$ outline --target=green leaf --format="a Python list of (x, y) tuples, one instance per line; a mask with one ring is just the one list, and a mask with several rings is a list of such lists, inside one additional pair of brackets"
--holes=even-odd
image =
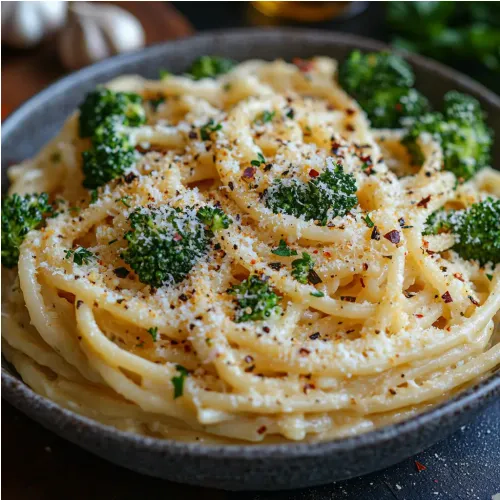
[(274, 111), (271, 112), (266, 110), (259, 114), (255, 120), (254, 119), (254, 123), (258, 124), (262, 124), (267, 123), (272, 121), (275, 116), (276, 112)]
[(369, 216), (369, 214), (367, 214), (365, 218), (363, 218), (368, 227), (369, 228), (370, 228), (374, 227), (374, 223)]
[(69, 249), (65, 251), (65, 257), (68, 261), (73, 256), (73, 262), (78, 265), (86, 264), (90, 264), (96, 257), (92, 252), (87, 249), (83, 247), (79, 247), (75, 250)]
[(152, 327), (147, 330), (148, 332), (151, 336), (154, 342), (155, 341), (156, 343), (157, 339), (158, 331), (158, 327)]
[(311, 292), (310, 295), (316, 297), (324, 297), (324, 293), (320, 291), (316, 290), (318, 291)]
[(176, 365), (176, 368), (179, 373), (179, 375), (172, 377), (171, 381), (174, 387), (174, 399), (183, 396), (184, 384), (185, 379), (189, 374), (188, 370), (181, 365)]
[(271, 253), (275, 254), (275, 255), (287, 257), (297, 255), (297, 251), (289, 248), (285, 240), (281, 239), (277, 248), (271, 250)]
[(205, 141), (210, 140), (210, 134), (214, 132), (218, 131), (222, 129), (222, 124), (218, 123), (215, 123), (213, 119), (210, 119), (207, 123), (200, 128), (200, 135), (202, 140)]

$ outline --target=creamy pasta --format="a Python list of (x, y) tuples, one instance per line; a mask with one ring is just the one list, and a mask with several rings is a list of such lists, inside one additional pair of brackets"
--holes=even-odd
[[(315, 58), (307, 73), (286, 62), (247, 61), (215, 80), (171, 76), (158, 82), (127, 75), (108, 84), (112, 90), (136, 92), (146, 100), (162, 98), (158, 106), (146, 105), (147, 124), (125, 130), (139, 154), (125, 177), (104, 185), (96, 201), (82, 185), (81, 154), (90, 144), (78, 136), (78, 114), (71, 116), (58, 136), (35, 157), (9, 169), (12, 193), (46, 192), (64, 208), (40, 230), (30, 232), (22, 245), (18, 269), (3, 272), (2, 326), (3, 352), (30, 388), (64, 407), (117, 428), (157, 437), (223, 443), (327, 440), (364, 432), (422, 411), (486, 376), (500, 363), (500, 345), (494, 341), (494, 318), (500, 307), (500, 268), (463, 260), (451, 249), (450, 234), (423, 236), (426, 218), (439, 207), (464, 208), (489, 196), (500, 197), (500, 175), (489, 168), (456, 189), (454, 175), (442, 169), (442, 150), (429, 137), (420, 139), (426, 160), (420, 170), (410, 166), (398, 131), (372, 130), (361, 108), (335, 83), (336, 62), (327, 58)], [(123, 259), (132, 211), (154, 207), (185, 209), (209, 206), (221, 208), (232, 223), (213, 234), (210, 250), (196, 261), (185, 280), (156, 287), (144, 284)], [(357, 203), (346, 215), (334, 217), (326, 224), (271, 209), (265, 200), (277, 179), (310, 181), (338, 163), (355, 179)], [(227, 292), (252, 274), (259, 277), (275, 291), (280, 306), (261, 320), (237, 321), (235, 295)], [(304, 252), (314, 261), (314, 280), (299, 281), (293, 271)], [(81, 245), (97, 257), (78, 263), (67, 256)], [(208, 123), (217, 124), (204, 139), (199, 130)]]

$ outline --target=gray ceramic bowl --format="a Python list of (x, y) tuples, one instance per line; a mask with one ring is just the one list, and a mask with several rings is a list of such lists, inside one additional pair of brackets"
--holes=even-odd
[[(146, 474), (180, 482), (233, 490), (268, 489), (289, 489), (332, 482), (382, 469), (418, 452), (443, 438), (470, 420), (500, 393), (500, 373), (443, 404), (410, 420), (355, 437), (324, 443), (257, 446), (208, 446), (142, 437), (116, 430), (70, 412), (31, 391), (16, 375), (6, 363), (2, 372), (2, 395), (17, 408), (59, 435), (98, 455), (127, 468)], [(138, 53), (117, 57), (75, 73), (53, 85), (26, 103), (4, 123), (2, 133), (2, 179), (8, 165), (33, 155), (58, 131), (66, 117), (77, 107), (85, 93), (99, 84), (123, 73), (136, 73), (156, 78), (160, 67), (174, 72), (182, 72), (195, 57), (206, 54), (218, 54), (240, 60), (251, 58), (271, 59), (326, 55), (342, 60), (352, 49), (379, 50), (385, 48), (380, 43), (345, 34), (299, 30), (270, 30), (263, 29), (219, 32), (151, 47)], [(461, 90), (477, 97), (489, 114), (491, 126), (500, 137), (500, 98), (469, 78), (429, 60), (414, 56), (410, 58), (417, 75), (418, 87), (438, 106), (443, 93), (451, 89)], [(495, 162), (500, 164), (500, 141), (496, 141)]]

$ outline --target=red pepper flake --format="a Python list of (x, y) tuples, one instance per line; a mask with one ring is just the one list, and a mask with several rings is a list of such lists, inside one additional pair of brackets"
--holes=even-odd
[(422, 314), (416, 314), (414, 315), (416, 318), (420, 318), (419, 319), (424, 317), (424, 315)]
[(369, 267), (368, 263), (363, 263), (363, 268), (366, 272), (367, 271)]
[(311, 390), (315, 389), (315, 385), (314, 384), (306, 383), (303, 388), (304, 395), (305, 393), (306, 395), (308, 391)]
[(417, 207), (422, 207), (427, 208), (427, 204), (428, 204), (431, 198), (431, 195), (429, 195), (421, 200), (417, 203)]
[(292, 63), (302, 72), (308, 72), (314, 69), (314, 65), (313, 61), (307, 60), (300, 58), (297, 57), (292, 59)]
[(254, 177), (256, 169), (254, 168), (256, 167), (246, 167), (242, 175), (242, 177), (247, 179), (251, 179)]
[(427, 469), (427, 467), (421, 463), (417, 461), (415, 461), (415, 464), (418, 471), (419, 472), (423, 471)]
[(265, 426), (261, 426), (257, 431), (258, 434), (260, 435), (264, 434), (267, 430), (267, 427)]
[(125, 182), (128, 184), (132, 183), (138, 176), (132, 172), (129, 172), (124, 178)]
[(173, 237), (173, 240), (177, 242), (177, 241), (181, 241), (183, 239), (181, 235), (179, 233), (175, 233)]
[(316, 332), (312, 334), (308, 337), (312, 340), (315, 340), (319, 338), (320, 336), (320, 332)]
[(313, 178), (318, 177), (320, 175), (318, 171), (314, 169), (311, 169), (309, 172), (309, 176)]
[(479, 306), (480, 304), (473, 296), (469, 295), (468, 296), (469, 300), (476, 306)]
[(395, 106), (396, 111), (400, 112), (404, 109), (403, 108), (401, 103), (397, 103)]
[(377, 226), (374, 226), (371, 235), (371, 239), (378, 241), (380, 240), (380, 233), (378, 230)]
[(355, 302), (356, 300), (356, 298), (352, 296), (341, 296), (341, 300), (344, 301), (351, 302)]
[(347, 115), (351, 116), (355, 114), (356, 111), (355, 110), (351, 108), (347, 108), (345, 111)]
[(355, 127), (351, 124), (350, 123), (346, 125), (345, 128), (348, 131), (353, 132), (355, 131)]
[(362, 288), (365, 288), (365, 284), (363, 279), (364, 278), (360, 277), (360, 281)]
[(326, 251), (324, 251), (323, 254), (325, 257), (329, 258), (333, 255), (330, 252)]
[(460, 273), (454, 273), (453, 276), (457, 279), (463, 282), (466, 281), (463, 278), (462, 274)]
[(400, 235), (399, 231), (395, 230), (392, 230), (384, 235), (384, 237), (392, 243), (394, 244), (398, 244), (400, 241)]
[(252, 259), (251, 262), (252, 265), (255, 265), (257, 261), (254, 259)]
[(338, 155), (338, 150), (341, 146), (341, 144), (335, 141), (333, 141), (331, 145), (331, 150), (332, 154)]
[(446, 291), (441, 297), (445, 303), (449, 303), (453, 302), (453, 300), (449, 292), (450, 291)]
[(300, 348), (299, 353), (299, 354), (303, 356), (308, 355), (310, 354), (310, 350), (309, 350), (305, 348)]

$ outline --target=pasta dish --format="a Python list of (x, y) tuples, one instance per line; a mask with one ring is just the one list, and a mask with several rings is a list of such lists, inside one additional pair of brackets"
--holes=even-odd
[[(36, 157), (9, 168), (10, 189), (2, 208), (2, 352), (30, 388), (65, 408), (120, 429), (156, 437), (212, 443), (273, 442), (329, 440), (363, 432), (407, 418), (445, 400), (467, 386), (489, 376), (500, 364), (500, 344), (495, 339), (495, 316), (500, 308), (500, 174), (471, 156), (486, 154), (491, 136), (475, 99), (452, 92), (447, 95), (443, 115), (419, 108), (424, 101), (411, 85), (391, 112), (412, 107), (414, 116), (398, 117), (396, 126), (375, 123), (387, 109), (339, 83), (344, 75), (333, 59), (319, 57), (308, 60), (249, 61), (224, 67), (225, 60), (201, 58), (196, 68), (210, 67), (211, 75), (163, 75), (158, 81), (125, 75), (90, 93), (58, 134)], [(466, 159), (450, 134), (463, 126), (471, 127)]]

